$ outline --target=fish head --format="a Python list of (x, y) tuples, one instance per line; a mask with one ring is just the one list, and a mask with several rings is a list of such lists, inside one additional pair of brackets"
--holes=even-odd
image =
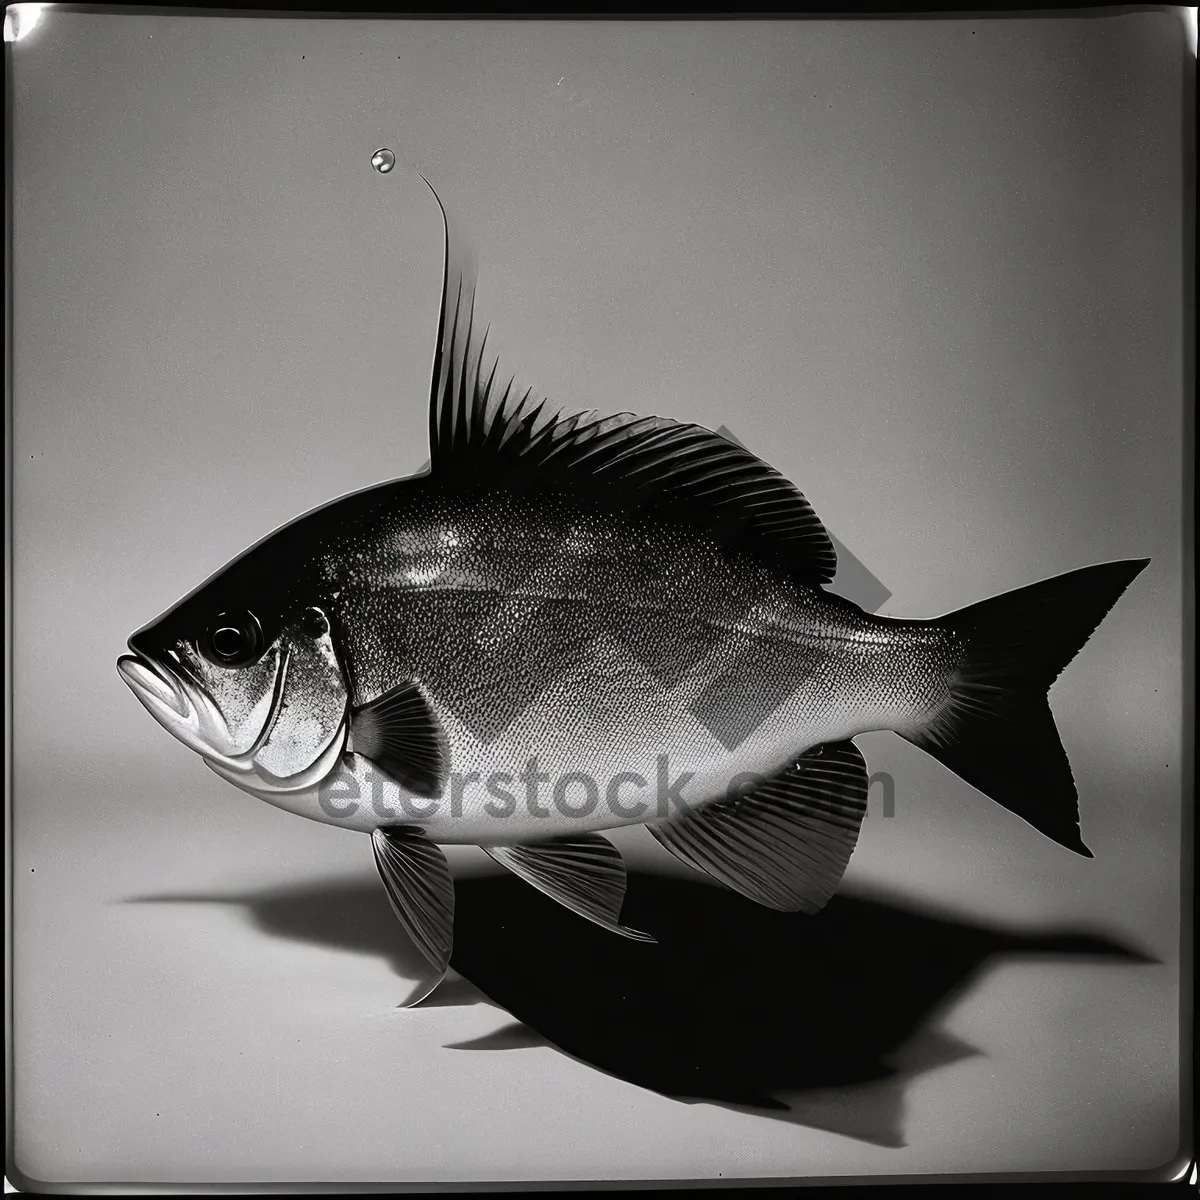
[(345, 746), (348, 723), (348, 689), (332, 631), (328, 603), (265, 554), (250, 551), (127, 640), (130, 653), (117, 659), (118, 672), (145, 708), (170, 733), (198, 754), (219, 774), (256, 795), (293, 792), (312, 787), (335, 768)]

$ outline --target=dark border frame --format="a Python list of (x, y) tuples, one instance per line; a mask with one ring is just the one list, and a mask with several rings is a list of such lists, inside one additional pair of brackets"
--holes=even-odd
[(793, 17), (800, 20), (1099, 18), (1154, 12), (1172, 13), (1181, 19), (1183, 174), (1183, 412), (1180, 432), (1184, 454), (1181, 498), (1183, 523), (1183, 723), (1185, 742), (1182, 768), (1180, 982), (1180, 1142), (1176, 1156), (1159, 1168), (1141, 1171), (1044, 1172), (948, 1174), (595, 1181), (588, 1180), (326, 1184), (187, 1184), (48, 1182), (26, 1177), (14, 1163), (12, 956), (13, 871), (12, 866), (12, 587), (13, 573), (12, 512), (13, 330), (12, 123), (11, 47), (5, 44), (5, 588), (4, 600), (5, 698), (5, 918), (6, 1182), (22, 1193), (71, 1195), (399, 1193), (638, 1189), (849, 1187), (888, 1183), (897, 1185), (1008, 1183), (1197, 1184), (1194, 1136), (1194, 808), (1195, 754), (1185, 730), (1195, 727), (1195, 263), (1196, 9), (1163, 5), (1067, 6), (974, 10), (934, 2), (913, 7), (877, 2), (798, 10), (762, 8), (749, 12), (623, 10), (620, 4), (565, 13), (551, 5), (526, 4), (518, 11), (506, 13), (453, 4), (413, 9), (366, 0), (354, 0), (353, 10), (330, 10), (331, 0), (259, 2), (252, 7), (197, 8), (184, 4), (53, 4), (56, 12), (169, 16), (408, 20), (441, 18), (639, 20), (698, 19), (741, 21)]

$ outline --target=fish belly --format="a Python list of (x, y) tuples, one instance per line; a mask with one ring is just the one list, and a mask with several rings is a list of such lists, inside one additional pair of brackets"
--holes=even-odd
[(810, 747), (878, 726), (881, 719), (870, 698), (856, 709), (838, 685), (839, 664), (827, 654), (813, 654), (805, 669), (786, 679), (739, 678), (735, 673), (688, 679), (671, 688), (633, 659), (620, 643), (601, 639), (582, 667), (562, 675), (497, 738), (484, 742), (451, 713), (443, 713), (453, 767), (445, 791), (421, 822), (432, 839), (441, 843), (514, 844), (660, 821), (720, 800), (777, 773)]

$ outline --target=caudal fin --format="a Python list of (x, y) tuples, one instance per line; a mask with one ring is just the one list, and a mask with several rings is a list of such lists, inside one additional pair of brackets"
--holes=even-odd
[(963, 656), (950, 682), (950, 700), (921, 731), (904, 735), (968, 782), (1060, 844), (1087, 857), (1093, 857), (1080, 837), (1077, 795), (1071, 771), (1048, 704), (1048, 689), (1149, 559), (1111, 562), (1079, 569), (972, 605), (935, 622), (953, 633)]

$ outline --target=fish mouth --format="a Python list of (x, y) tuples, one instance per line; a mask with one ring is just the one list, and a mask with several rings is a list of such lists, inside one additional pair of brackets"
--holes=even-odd
[(243, 753), (234, 752), (232, 739), (220, 710), (200, 685), (189, 677), (183, 663), (172, 663), (148, 655), (130, 642), (131, 653), (117, 659), (117, 672), (149, 713), (172, 735), (207, 760), (235, 773), (245, 773), (253, 770), (253, 758), (269, 735), (280, 710), (287, 661), (280, 663), (270, 710), (263, 727), (250, 749)]
[(133, 653), (120, 656), (117, 661), (117, 669), (122, 678), (142, 703), (156, 718), (162, 713), (178, 720), (186, 721), (193, 710), (181, 685), (173, 674), (139, 651)]

